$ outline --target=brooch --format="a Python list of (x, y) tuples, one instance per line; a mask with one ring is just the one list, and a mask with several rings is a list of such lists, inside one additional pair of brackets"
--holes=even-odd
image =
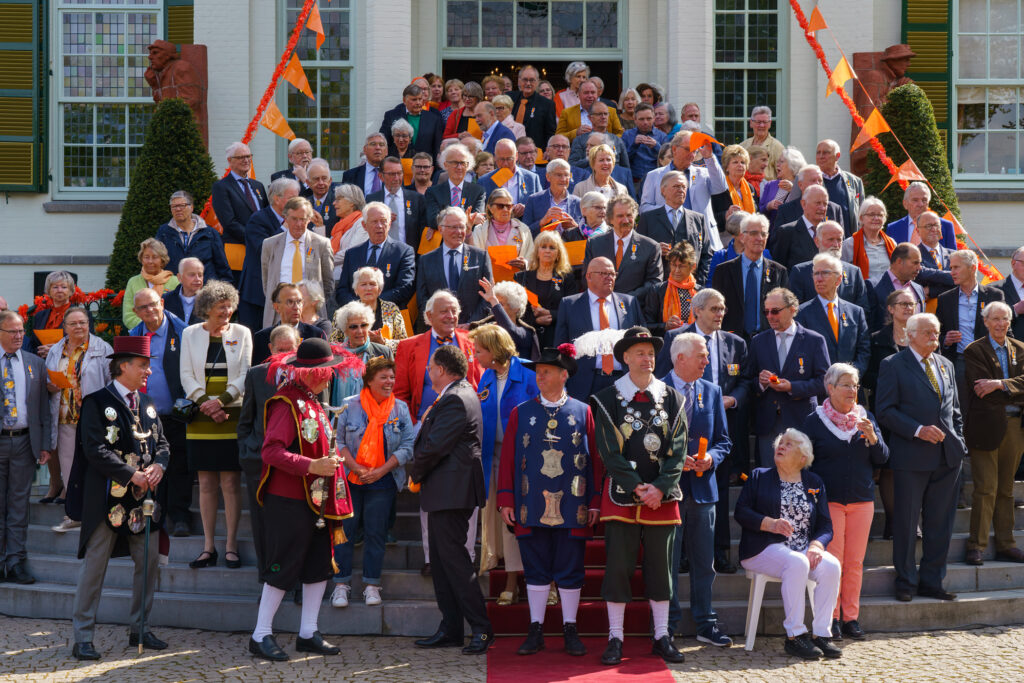
[(109, 444), (113, 445), (117, 441), (119, 437), (119, 427), (115, 425), (108, 425), (106, 432), (106, 440)]
[(151, 419), (156, 419), (157, 415), (156, 411), (153, 405), (147, 406), (146, 415)]
[(238, 340), (232, 340), (230, 341), (226, 341), (225, 340), (224, 345), (229, 347), (233, 347), (238, 345)]
[(485, 388), (483, 391), (478, 393), (478, 397), (481, 402), (485, 401), (488, 399), (490, 391), (489, 388)]
[(108, 421), (112, 421), (116, 420), (117, 416), (116, 410), (113, 407), (107, 406), (104, 411), (104, 415)]
[(622, 314), (625, 315), (626, 313), (626, 308), (624, 302), (620, 300), (618, 303), (619, 308)]
[(739, 364), (727, 364), (727, 371), (730, 376), (738, 376), (740, 368)]
[(809, 489), (808, 488), (807, 493), (813, 497), (815, 503), (817, 503), (818, 502), (817, 497), (820, 492), (820, 489)]
[(531, 416), (529, 423), (531, 426), (535, 426), (536, 424), (537, 419), (536, 416)]

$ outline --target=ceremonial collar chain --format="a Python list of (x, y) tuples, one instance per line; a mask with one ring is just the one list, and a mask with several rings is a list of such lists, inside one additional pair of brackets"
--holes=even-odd
[(657, 461), (657, 452), (661, 446), (661, 438), (654, 432), (655, 428), (661, 428), (663, 432), (668, 419), (668, 414), (663, 408), (663, 397), (654, 400), (653, 407), (649, 411), (649, 416), (645, 419), (642, 415), (642, 410), (629, 405), (629, 401), (618, 390), (615, 397), (625, 409), (626, 415), (620, 430), (627, 441), (634, 433), (638, 433), (642, 430), (646, 432), (643, 438), (643, 445), (652, 461)]

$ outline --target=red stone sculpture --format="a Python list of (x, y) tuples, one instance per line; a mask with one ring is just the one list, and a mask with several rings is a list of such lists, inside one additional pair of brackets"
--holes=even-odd
[(208, 133), (208, 118), (206, 98), (207, 90), (207, 62), (205, 45), (181, 45), (181, 53), (178, 52), (178, 46), (166, 40), (158, 39), (148, 47), (150, 66), (143, 75), (152, 88), (154, 101), (158, 103), (164, 99), (173, 98), (182, 98), (192, 110), (198, 128), (207, 147), (209, 146)]
[[(887, 95), (893, 88), (914, 82), (904, 75), (909, 68), (910, 60), (916, 55), (907, 44), (898, 44), (887, 47), (883, 52), (866, 52), (853, 54), (853, 68), (863, 89), (855, 84), (853, 88), (853, 98), (860, 116), (867, 119), (873, 108), (880, 108), (885, 103)], [(866, 163), (869, 146), (865, 145), (851, 153), (851, 171), (858, 176), (863, 176), (867, 172)], [(860, 127), (853, 123), (851, 129), (851, 145), (860, 131)]]

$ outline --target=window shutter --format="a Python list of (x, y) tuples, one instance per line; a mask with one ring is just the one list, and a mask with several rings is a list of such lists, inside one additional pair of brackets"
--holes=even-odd
[(41, 192), (47, 189), (46, 155), (44, 141), (47, 117), (46, 106), (46, 90), (48, 59), (43, 0), (0, 0), (0, 191)]
[(907, 75), (924, 91), (933, 107), (940, 137), (946, 149), (947, 158), (951, 159), (949, 139), (952, 122), (949, 106), (951, 95), (952, 46), (950, 28), (951, 0), (903, 0), (903, 14), (902, 39), (917, 55), (911, 62)]
[(165, 7), (166, 14), (165, 21), (167, 41), (177, 44), (192, 44), (194, 40), (194, 0), (165, 0)]

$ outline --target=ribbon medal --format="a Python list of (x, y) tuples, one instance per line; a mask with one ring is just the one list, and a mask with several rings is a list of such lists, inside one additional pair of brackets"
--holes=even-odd
[(799, 368), (799, 372), (801, 375), (804, 374), (804, 360), (801, 356), (798, 359)]
[(631, 258), (632, 262), (637, 260), (636, 253), (637, 247), (635, 242), (634, 241), (631, 245)]

